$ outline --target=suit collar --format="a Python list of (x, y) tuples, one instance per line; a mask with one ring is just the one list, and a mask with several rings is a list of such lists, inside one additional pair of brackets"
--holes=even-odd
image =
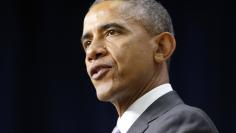
[(176, 106), (178, 104), (182, 104), (183, 102), (175, 91), (172, 91), (161, 97), (148, 107), (145, 111), (135, 122), (130, 128), (127, 133), (131, 133), (136, 132), (134, 133), (141, 132), (142, 132), (148, 128), (148, 123), (149, 123), (171, 109), (172, 108)]
[(173, 90), (170, 84), (168, 83), (164, 84), (163, 84), (157, 87), (156, 87), (139, 98), (131, 105), (129, 107), (122, 115), (118, 120), (117, 122), (117, 126), (121, 132), (126, 133), (133, 124), (143, 113), (149, 106), (159, 98), (163, 96), (169, 92)]

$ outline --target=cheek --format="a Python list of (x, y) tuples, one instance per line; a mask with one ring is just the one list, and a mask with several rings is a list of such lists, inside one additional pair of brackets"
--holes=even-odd
[(115, 63), (115, 67), (114, 71), (113, 80), (114, 82), (119, 84), (125, 82), (126, 79), (127, 81), (127, 78), (133, 75), (137, 70), (137, 68), (139, 64), (139, 59), (136, 58), (138, 54), (139, 53), (134, 52), (130, 52), (130, 50), (128, 50), (132, 47), (128, 46), (126, 47), (121, 48), (123, 49), (119, 49), (112, 51), (111, 55)]
[[(117, 63), (118, 67), (118, 69), (120, 65), (138, 65), (134, 63), (136, 62), (138, 63), (142, 62), (143, 59), (150, 59), (152, 52), (150, 48), (150, 47), (146, 46), (150, 44), (146, 44), (142, 39), (135, 39), (138, 37), (129, 37), (132, 38), (136, 38), (134, 39), (125, 38), (121, 40), (118, 40), (114, 43), (109, 43), (108, 48), (110, 52), (110, 54), (116, 63)], [(133, 67), (135, 66), (131, 66)]]
[(134, 46), (136, 45), (135, 42), (132, 41), (132, 39), (129, 39), (132, 37), (127, 38), (129, 37), (123, 37), (122, 39), (122, 37), (119, 39), (117, 39), (113, 41), (108, 43), (108, 46), (107, 46), (110, 52), (111, 56), (113, 56), (114, 59), (121, 60), (119, 59), (125, 58), (134, 51)]
[(116, 65), (118, 74), (121, 76), (126, 75), (124, 74), (129, 73), (139, 71), (138, 69), (142, 69), (138, 67), (144, 64), (151, 65), (153, 58), (152, 56), (153, 52), (150, 44), (146, 43), (149, 41), (145, 38), (143, 38), (139, 36), (133, 36), (131, 37), (124, 38), (113, 42), (108, 43), (107, 46), (108, 49), (112, 59), (113, 59)]

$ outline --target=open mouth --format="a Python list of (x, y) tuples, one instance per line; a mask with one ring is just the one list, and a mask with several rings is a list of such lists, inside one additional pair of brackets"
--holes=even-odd
[(105, 65), (99, 65), (92, 67), (92, 68), (90, 72), (91, 77), (93, 80), (97, 80), (102, 78), (104, 75), (105, 77), (105, 75), (112, 67), (113, 66)]

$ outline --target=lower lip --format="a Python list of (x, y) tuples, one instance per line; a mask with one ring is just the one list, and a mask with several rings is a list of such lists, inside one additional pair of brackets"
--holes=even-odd
[(103, 69), (99, 70), (100, 71), (92, 75), (92, 79), (94, 80), (98, 80), (105, 76), (105, 75), (109, 70), (111, 68), (101, 68)]

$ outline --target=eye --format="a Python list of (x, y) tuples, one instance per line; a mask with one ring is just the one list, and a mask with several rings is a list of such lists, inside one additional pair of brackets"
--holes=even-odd
[(112, 36), (119, 35), (119, 32), (113, 29), (114, 30), (109, 30), (107, 31), (106, 36)]
[(91, 42), (92, 41), (87, 40), (89, 41), (84, 41), (83, 45), (84, 49), (86, 49), (90, 46)]

